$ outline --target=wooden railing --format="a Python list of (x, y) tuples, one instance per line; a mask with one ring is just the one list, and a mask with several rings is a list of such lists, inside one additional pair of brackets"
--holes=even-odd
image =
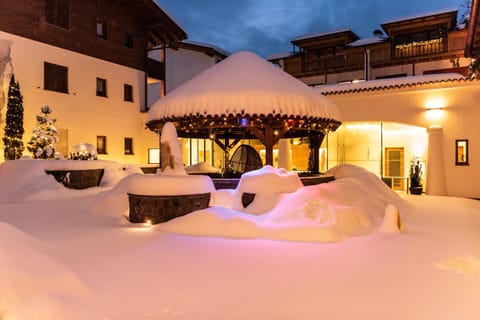
[(393, 48), (393, 57), (396, 59), (401, 59), (411, 57), (416, 57), (420, 56), (433, 55), (448, 52), (448, 43), (446, 39), (435, 39), (435, 40), (415, 42), (404, 44), (395, 45)]
[(165, 80), (165, 70), (164, 65), (162, 62), (149, 58), (147, 60), (147, 71), (148, 77), (149, 77), (160, 80)]

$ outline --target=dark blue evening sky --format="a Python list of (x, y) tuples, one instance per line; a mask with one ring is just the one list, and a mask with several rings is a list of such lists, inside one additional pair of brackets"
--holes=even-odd
[(362, 38), (370, 38), (374, 29), (381, 29), (381, 23), (393, 20), (454, 9), (458, 9), (458, 20), (467, 12), (466, 5), (466, 0), (329, 0), (156, 0), (181, 27), (186, 31), (189, 40), (211, 44), (233, 53), (242, 50), (252, 51), (264, 57), (277, 53), (292, 50), (291, 40), (302, 35), (320, 33), (346, 28), (350, 29)]

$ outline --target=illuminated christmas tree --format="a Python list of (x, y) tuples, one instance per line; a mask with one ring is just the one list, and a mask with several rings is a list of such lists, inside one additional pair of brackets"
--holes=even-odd
[(10, 80), (8, 94), (8, 98), (6, 116), (6, 125), (5, 125), (3, 141), (4, 145), (4, 156), (5, 160), (13, 160), (21, 158), (24, 149), (23, 138), (24, 129), (23, 126), (23, 115), (24, 111), (23, 106), (23, 98), (20, 92), (19, 83), (15, 79), (13, 73)]
[(33, 155), (35, 159), (55, 159), (55, 144), (59, 141), (58, 136), (58, 131), (55, 125), (56, 119), (50, 118), (50, 114), (52, 111), (49, 106), (45, 106), (41, 108), (41, 112), (36, 116), (37, 122), (37, 127), (33, 130), (31, 139), (28, 143), (27, 148)]

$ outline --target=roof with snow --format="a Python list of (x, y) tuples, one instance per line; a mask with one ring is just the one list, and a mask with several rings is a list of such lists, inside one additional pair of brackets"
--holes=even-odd
[(384, 37), (370, 37), (372, 38), (359, 39), (347, 45), (350, 47), (358, 47), (372, 45), (381, 43), (385, 42), (388, 38)]
[(281, 52), (272, 54), (267, 57), (266, 60), (270, 61), (275, 60), (286, 58), (293, 56), (293, 52), (289, 51), (285, 51), (287, 52)]
[(308, 39), (322, 37), (331, 35), (335, 35), (339, 33), (349, 32), (353, 32), (351, 30), (347, 28), (342, 28), (344, 29), (340, 29), (323, 32), (318, 33), (314, 33), (300, 36), (295, 38), (291, 40), (291, 42), (295, 42)]
[(231, 54), (227, 51), (219, 47), (210, 44), (194, 41), (188, 40), (184, 40), (178, 44), (179, 47), (183, 47), (189, 49), (193, 49), (198, 51), (202, 51), (210, 55), (218, 55), (223, 57), (224, 58), (230, 55)]
[(449, 9), (451, 10), (446, 10), (428, 13), (427, 14), (417, 15), (388, 21), (381, 24), (382, 28), (390, 35), (398, 30), (410, 29), (415, 28), (415, 26), (433, 25), (446, 24), (448, 29), (452, 29), (456, 28), (457, 22), (457, 9)]
[[(176, 127), (180, 129), (179, 136), (185, 135), (188, 127), (196, 126), (200, 128), (199, 120), (204, 119), (219, 120), (211, 126), (216, 127), (222, 126), (222, 119), (226, 117), (235, 122), (239, 118), (259, 119), (273, 117), (277, 119), (302, 118), (310, 119), (312, 128), (330, 126), (334, 130), (340, 123), (340, 117), (335, 104), (299, 80), (276, 67), (264, 59), (250, 52), (243, 51), (234, 54), (178, 87), (166, 96), (157, 101), (150, 109), (147, 119), (147, 125), (150, 129), (158, 131), (164, 122), (171, 121), (183, 122), (186, 127), (182, 131), (182, 125)], [(234, 124), (230, 123), (223, 125), (228, 127)], [(236, 127), (240, 127), (237, 121)], [(302, 129), (301, 126), (294, 129)]]
[(455, 73), (446, 73), (444, 74), (439, 74), (423, 75), (406, 77), (386, 79), (373, 80), (356, 83), (329, 85), (318, 87), (316, 87), (316, 90), (324, 95), (335, 95), (356, 93), (360, 92), (377, 91), (393, 89), (408, 88), (433, 84), (466, 81), (472, 81), (468, 78), (465, 78), (463, 75)]

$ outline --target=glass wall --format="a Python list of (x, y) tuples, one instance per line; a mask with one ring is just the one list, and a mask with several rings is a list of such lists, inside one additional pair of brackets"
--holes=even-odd
[(425, 165), (427, 160), (427, 146), (428, 136), (425, 128), (389, 122), (346, 122), (335, 132), (330, 133), (324, 141), (321, 147), (328, 150), (328, 169), (340, 164), (352, 164), (364, 168), (380, 177), (395, 190), (406, 191), (409, 183), (408, 179), (412, 162), (419, 160), (423, 169), (423, 177), (426, 177)]

